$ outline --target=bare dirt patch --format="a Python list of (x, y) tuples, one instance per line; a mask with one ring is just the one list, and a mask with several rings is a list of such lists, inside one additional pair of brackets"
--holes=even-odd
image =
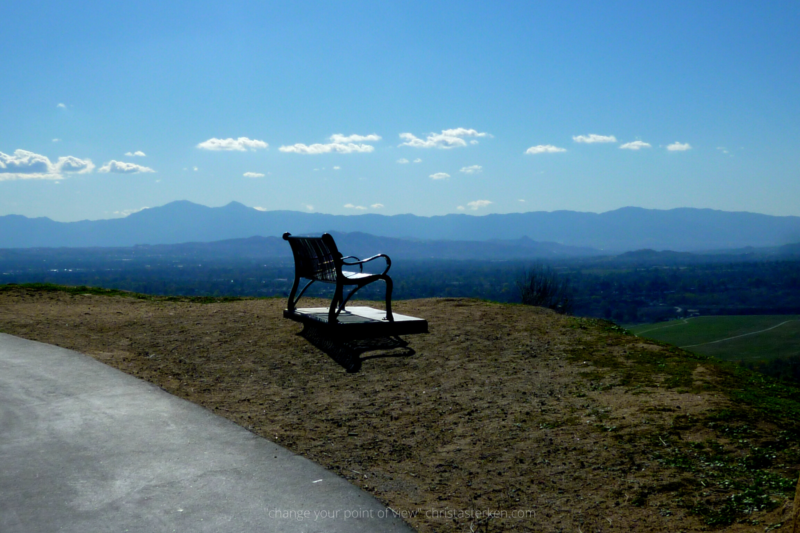
[[(774, 489), (766, 506), (743, 513), (737, 508), (715, 524), (706, 508), (715, 510), (740, 489), (707, 491), (703, 476), (690, 462), (706, 453), (705, 447), (692, 452), (687, 443), (708, 443), (721, 432), (708, 415), (737, 407), (713, 385), (720, 380), (706, 362), (675, 366), (652, 359), (672, 354), (667, 347), (607, 330), (605, 325), (562, 316), (540, 308), (456, 299), (397, 301), (396, 312), (428, 319), (431, 334), (351, 343), (346, 346), (330, 342), (281, 317), (284, 300), (266, 299), (205, 303), (188, 300), (144, 299), (8, 287), (0, 293), (0, 331), (80, 351), (204, 407), (321, 464), (375, 495), (421, 532), (506, 531), (699, 531), (723, 527), (738, 531), (760, 531), (787, 522), (792, 491)], [(798, 456), (782, 452), (782, 464), (768, 467), (796, 480)], [(752, 430), (776, 439), (778, 428), (766, 422)], [(748, 457), (748, 451), (729, 443), (725, 457)], [(676, 463), (684, 454), (688, 465)]]

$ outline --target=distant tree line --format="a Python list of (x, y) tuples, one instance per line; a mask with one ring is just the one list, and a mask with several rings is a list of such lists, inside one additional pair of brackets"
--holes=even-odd
[[(800, 261), (745, 262), (680, 265), (634, 265), (606, 260), (568, 261), (532, 264), (516, 261), (396, 261), (390, 272), (394, 281), (394, 298), (465, 297), (504, 302), (523, 302), (550, 307), (577, 315), (604, 318), (627, 324), (644, 321), (643, 310), (655, 307), (705, 308), (726, 309), (732, 314), (738, 309), (771, 313), (800, 313)], [(124, 260), (115, 259), (84, 261), (54, 257), (35, 261), (4, 260), (0, 256), (0, 283), (22, 283), (37, 282), (104, 287), (161, 295), (213, 296), (288, 296), (295, 267), (291, 260), (265, 262), (252, 260), (231, 261), (143, 260)], [(358, 292), (359, 298), (380, 300), (384, 289), (381, 284), (373, 284)], [(312, 295), (330, 295), (330, 287), (319, 284), (308, 292)], [(537, 272), (544, 276), (532, 277), (526, 275)], [(536, 300), (543, 294), (549, 294), (546, 299)]]

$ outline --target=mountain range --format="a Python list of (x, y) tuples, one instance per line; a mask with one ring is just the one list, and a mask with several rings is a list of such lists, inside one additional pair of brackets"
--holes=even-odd
[[(120, 219), (71, 222), (57, 222), (45, 217), (30, 218), (19, 215), (0, 216), (0, 248), (67, 247), (119, 247), (219, 241), (252, 237), (278, 237), (288, 230), (293, 234), (320, 234), (324, 232), (367, 233), (375, 236), (417, 241), (512, 241), (522, 239), (519, 244), (551, 250), (545, 254), (565, 252), (569, 255), (592, 255), (596, 253), (617, 253), (643, 249), (685, 251), (703, 251), (777, 246), (800, 241), (800, 217), (688, 208), (661, 210), (627, 207), (599, 214), (573, 211), (533, 212), (477, 216), (461, 214), (427, 217), (408, 214), (388, 216), (379, 214), (335, 215), (289, 211), (262, 211), (234, 202), (222, 207), (211, 208), (186, 201), (177, 201), (158, 207), (143, 210)], [(566, 247), (557, 252), (557, 244)]]
[[(90, 265), (100, 261), (130, 261), (137, 264), (143, 261), (152, 262), (231, 262), (272, 260), (276, 259), (291, 261), (292, 257), (290, 246), (282, 238), (256, 236), (243, 239), (232, 239), (210, 242), (195, 242), (175, 244), (139, 245), (128, 247), (12, 248), (0, 249), (0, 267), (14, 268), (8, 265), (51, 265), (55, 263), (77, 267)], [(363, 258), (379, 253), (406, 260), (485, 260), (564, 259), (598, 256), (601, 252), (594, 249), (536, 242), (525, 237), (513, 240), (471, 241), (432, 241), (410, 240), (376, 236), (358, 232), (350, 233), (331, 232), (341, 252)]]

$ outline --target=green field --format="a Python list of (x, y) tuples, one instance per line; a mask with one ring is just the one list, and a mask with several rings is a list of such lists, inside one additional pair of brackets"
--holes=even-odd
[(676, 345), (696, 353), (733, 361), (748, 361), (752, 362), (777, 358), (800, 357), (800, 315), (754, 315), (750, 316), (713, 316), (697, 317), (681, 320), (634, 326), (627, 329), (638, 336), (657, 340)]

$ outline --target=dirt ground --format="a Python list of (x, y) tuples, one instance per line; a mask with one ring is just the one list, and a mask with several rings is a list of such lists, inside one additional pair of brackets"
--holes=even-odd
[[(673, 493), (652, 491), (653, 487), (682, 482), (683, 473), (651, 459), (648, 440), (631, 438), (649, 427), (672, 425), (676, 410), (687, 417), (723, 407), (727, 400), (714, 392), (680, 391), (655, 385), (634, 391), (630, 388), (598, 386), (594, 364), (574, 359), (579, 350), (663, 350), (649, 341), (620, 335), (598, 338), (596, 332), (575, 327), (575, 320), (540, 308), (456, 299), (396, 301), (395, 312), (428, 319), (430, 334), (336, 344), (282, 317), (283, 298), (206, 303), (16, 289), (0, 292), (0, 331), (77, 350), (209, 409), (328, 468), (374, 495), (420, 532), (521, 531), (698, 531), (712, 529), (686, 508), (672, 504)], [(788, 500), (777, 509), (726, 529), (733, 531), (761, 531), (787, 522), (792, 505)], [(702, 367), (696, 368), (694, 380), (704, 380)], [(682, 439), (702, 438), (687, 430)]]

